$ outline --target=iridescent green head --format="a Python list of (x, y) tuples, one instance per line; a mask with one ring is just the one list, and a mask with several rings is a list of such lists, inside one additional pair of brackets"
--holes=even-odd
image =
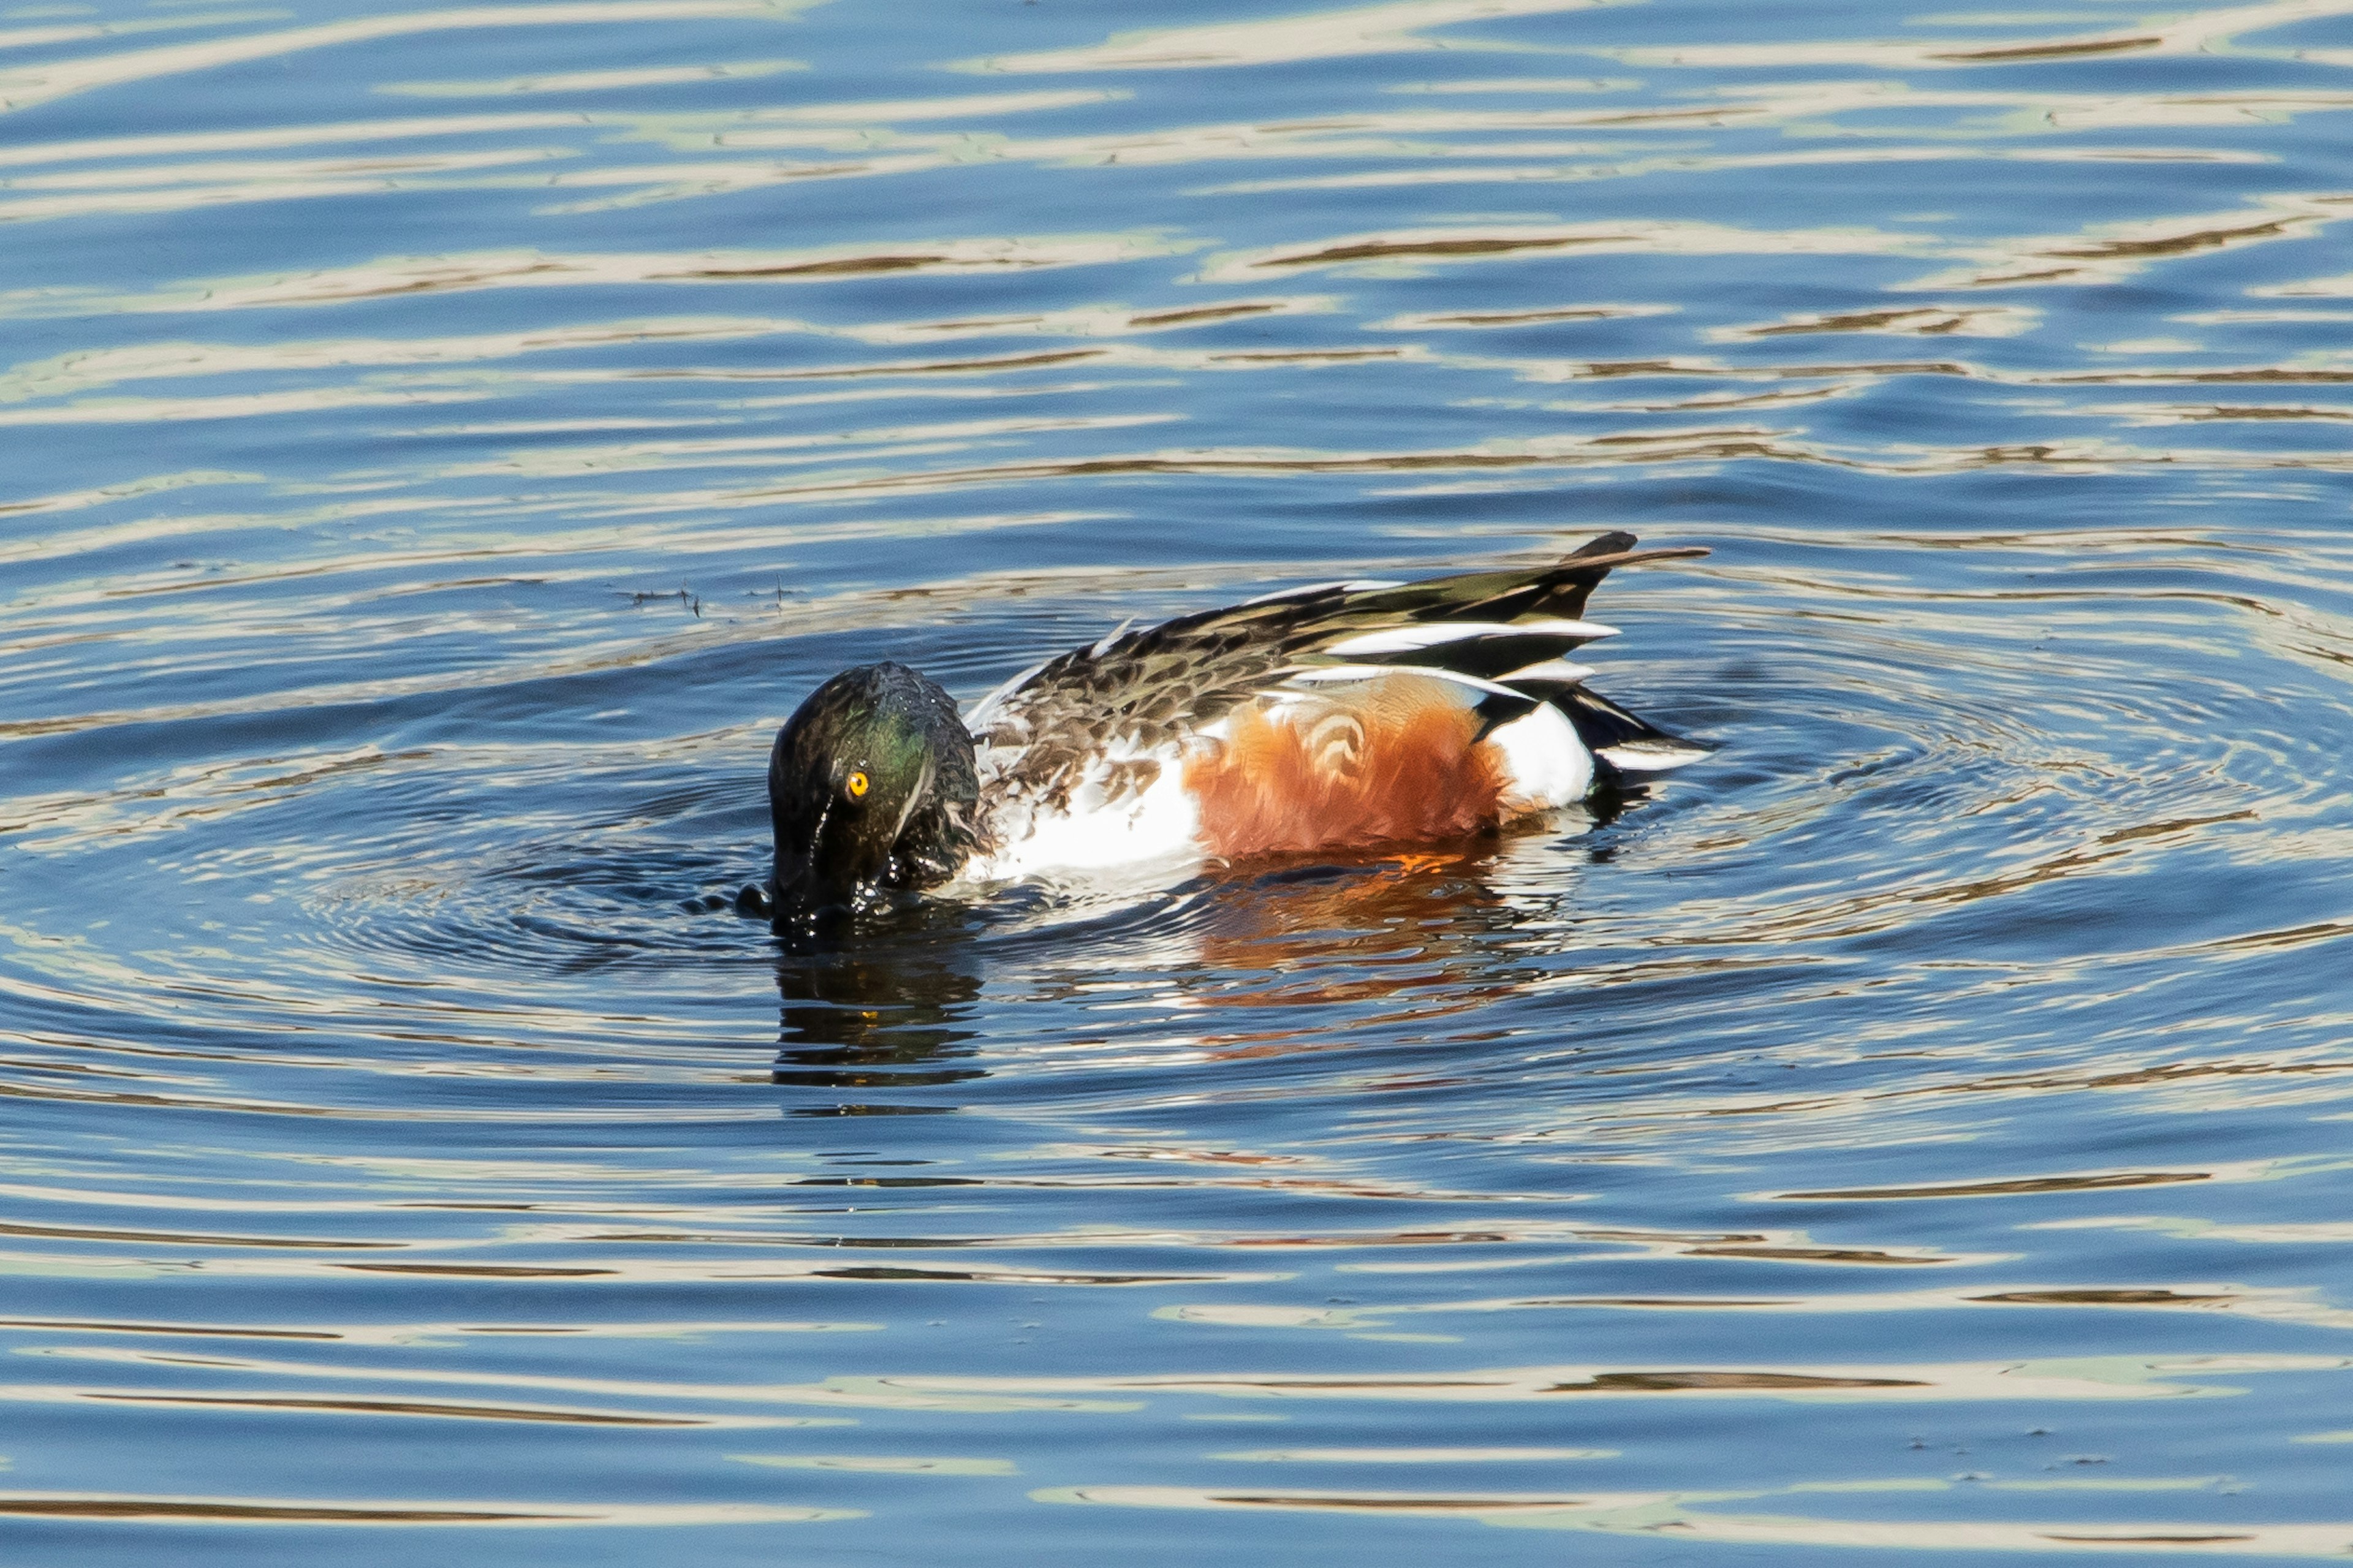
[(978, 796), (974, 746), (947, 692), (907, 666), (887, 662), (847, 670), (821, 685), (782, 727), (772, 751), (767, 780), (775, 837), (774, 914), (779, 923), (834, 909), (859, 909), (895, 889), (923, 887), (955, 875), (974, 845), (973, 811)]

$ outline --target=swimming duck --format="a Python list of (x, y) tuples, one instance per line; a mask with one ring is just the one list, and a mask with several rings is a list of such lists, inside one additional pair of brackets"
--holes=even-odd
[(1708, 554), (1698, 547), (1638, 550), (1633, 534), (1604, 533), (1554, 564), (1404, 582), (1348, 581), (1304, 586), (1109, 636), (1026, 669), (961, 715), (944, 689), (893, 661), (850, 668), (818, 686), (777, 733), (766, 774), (775, 836), (774, 882), (747, 906), (782, 923), (959, 879), (980, 882), (1461, 837), (1579, 801), (1597, 784), (1679, 766), (1706, 753), (1586, 689), (1590, 669), (1563, 656), (1616, 630), (1581, 618), (1590, 592), (1617, 566)]

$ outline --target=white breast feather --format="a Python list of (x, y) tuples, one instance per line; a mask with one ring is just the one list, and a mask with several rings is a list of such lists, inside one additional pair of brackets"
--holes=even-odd
[[(1183, 749), (1172, 746), (1145, 751), (1120, 744), (1092, 763), (1070, 793), (1068, 810), (1053, 810), (1040, 803), (1009, 802), (992, 826), (999, 837), (997, 849), (967, 865), (965, 875), (979, 880), (1007, 880), (1060, 872), (1085, 872), (1170, 860), (1199, 860), (1199, 806), (1183, 784)], [(1159, 773), (1146, 788), (1106, 800), (1104, 786), (1117, 766), (1143, 759), (1159, 763)], [(1207, 739), (1221, 738), (1225, 726), (1219, 723), (1201, 731)]]

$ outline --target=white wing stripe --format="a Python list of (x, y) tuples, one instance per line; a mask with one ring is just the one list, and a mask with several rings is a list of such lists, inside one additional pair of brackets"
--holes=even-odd
[(1340, 580), (1281, 590), (1241, 601), (1241, 606), (1261, 605), (1294, 597), (1303, 597), (1333, 590), (1357, 592), (1383, 590), (1406, 586), (1404, 583), (1380, 580)]
[(1302, 668), (1289, 673), (1283, 683), (1295, 689), (1306, 684), (1421, 678), (1438, 679), (1487, 694), (1506, 697), (1524, 706), (1535, 700), (1526, 693), (1497, 682), (1453, 669), (1431, 666), (1345, 665)]
[(1361, 634), (1326, 646), (1322, 651), (1344, 657), (1416, 651), (1457, 642), (1498, 637), (1557, 637), (1565, 640), (1591, 641), (1617, 635), (1617, 629), (1595, 623), (1562, 618), (1538, 618), (1514, 622), (1462, 622), (1410, 624)]
[(1599, 672), (1595, 668), (1576, 664), (1558, 658), (1552, 658), (1529, 664), (1499, 676), (1496, 679), (1506, 684), (1517, 682), (1577, 683)]
[(1664, 740), (1638, 739), (1613, 745), (1599, 748), (1597, 753), (1622, 772), (1633, 773), (1667, 771), (1702, 759), (1712, 753), (1704, 749)]

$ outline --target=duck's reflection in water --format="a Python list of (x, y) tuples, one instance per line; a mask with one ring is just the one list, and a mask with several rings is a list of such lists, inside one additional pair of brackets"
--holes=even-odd
[[(1224, 1054), (1248, 1056), (1314, 1048), (1320, 1037), (1348, 1034), (1331, 1026), (1340, 1016), (1359, 1028), (1402, 1006), (1428, 1019), (1474, 1010), (1516, 990), (1525, 977), (1518, 963), (1572, 893), (1577, 867), (1607, 854), (1606, 843), (1577, 849), (1561, 842), (1562, 822), (1542, 830), (1405, 849), (1268, 866), (1213, 890), (1202, 918), (1188, 933), (1191, 962), (1179, 988), (1196, 1007), (1349, 1009), (1304, 1023), (1275, 1014), (1272, 1027), (1206, 1036), (1203, 1042)], [(1574, 828), (1586, 832), (1611, 821), (1629, 802), (1596, 797)]]
[(983, 1068), (965, 1064), (980, 1029), (974, 1016), (981, 988), (971, 911), (945, 906), (905, 910), (882, 926), (836, 938), (800, 938), (784, 942), (776, 970), (781, 1001), (779, 1055), (771, 1077), (776, 1084), (843, 1092), (861, 1098), (852, 1102), (795, 1107), (796, 1113), (860, 1115), (933, 1112), (951, 1108), (943, 1104), (895, 1105), (864, 1100), (870, 1092), (946, 1085), (987, 1076)]
[[(944, 1111), (955, 1102), (928, 1094), (893, 1104), (892, 1091), (943, 1088), (991, 1076), (976, 1060), (989, 1025), (979, 1010), (984, 970), (1029, 999), (1102, 1002), (1116, 992), (1154, 996), (1181, 1015), (1225, 1021), (1191, 1037), (1214, 1058), (1278, 1055), (1345, 1044), (1366, 1026), (1413, 1018), (1426, 1023), (1484, 1007), (1519, 988), (1530, 920), (1554, 924), (1577, 867), (1607, 848), (1563, 845), (1558, 822), (1546, 830), (1412, 847), (1262, 860), (1226, 868), (1153, 900), (1107, 903), (1100, 920), (1077, 913), (1091, 899), (1029, 889), (1008, 893), (986, 909), (938, 900), (894, 911), (849, 932), (785, 938), (776, 970), (782, 1002), (780, 1047), (773, 1081), (845, 1097), (793, 1108), (795, 1114), (879, 1115)], [(1612, 820), (1625, 803), (1597, 798), (1574, 826), (1583, 832)], [(1535, 866), (1557, 866), (1535, 897), (1527, 873)]]

